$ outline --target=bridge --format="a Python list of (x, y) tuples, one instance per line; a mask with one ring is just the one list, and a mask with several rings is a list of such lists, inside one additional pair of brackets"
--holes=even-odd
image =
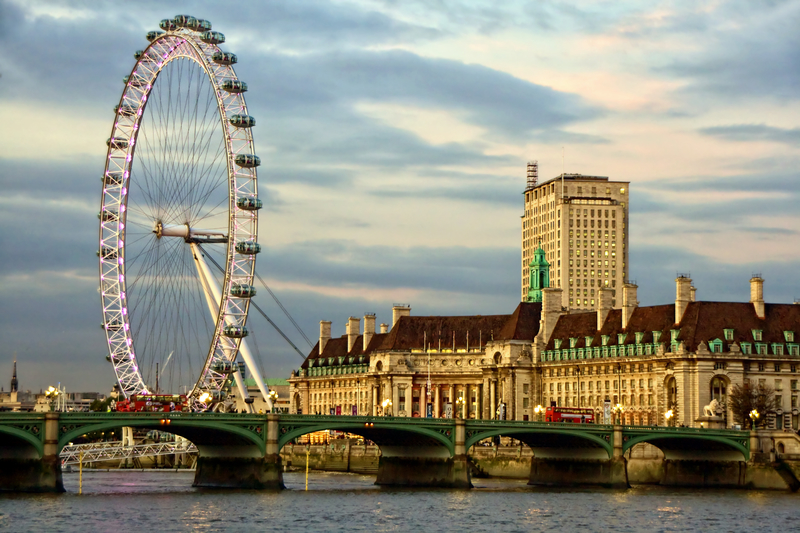
[(112, 461), (129, 461), (134, 462), (143, 457), (173, 456), (198, 452), (196, 446), (188, 441), (176, 442), (161, 442), (127, 445), (121, 441), (115, 441), (105, 442), (71, 445), (66, 445), (59, 454), (62, 466)]
[(381, 451), (376, 484), (385, 485), (471, 488), (468, 449), (478, 442), (501, 435), (519, 440), (534, 450), (529, 483), (551, 485), (593, 484), (614, 487), (628, 487), (625, 452), (638, 443), (647, 442), (663, 450), (666, 464), (664, 483), (679, 485), (700, 467), (704, 483), (713, 478), (716, 485), (744, 486), (747, 477), (743, 475), (756, 437), (753, 433), (731, 430), (458, 419), (351, 416), (278, 415), (209, 413), (119, 413), (47, 413), (0, 413), (0, 491), (63, 491), (60, 455), (70, 443), (85, 434), (125, 427), (163, 430), (186, 438), (196, 446), (198, 456), (194, 485), (201, 487), (267, 489), (283, 489), (280, 449), (302, 435), (321, 430), (335, 430), (357, 434), (376, 443)]

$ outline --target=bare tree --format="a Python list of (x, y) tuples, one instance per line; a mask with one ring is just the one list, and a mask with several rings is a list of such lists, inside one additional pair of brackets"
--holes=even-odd
[(750, 382), (746, 382), (741, 386), (737, 384), (733, 386), (729, 395), (728, 400), (735, 421), (745, 427), (751, 427), (750, 413), (755, 410), (760, 414), (759, 420), (764, 421), (767, 413), (775, 410), (778, 406), (774, 393), (774, 389), (763, 383), (759, 383), (755, 386)]

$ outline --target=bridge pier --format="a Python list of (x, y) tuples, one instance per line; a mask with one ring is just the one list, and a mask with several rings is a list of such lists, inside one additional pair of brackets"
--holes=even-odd
[(695, 487), (717, 487), (721, 488), (732, 487), (742, 487), (746, 486), (747, 470), (747, 463), (743, 461), (684, 460), (667, 459), (663, 460), (663, 476), (660, 484), (670, 486)]
[[(556, 450), (534, 449), (528, 485), (566, 486), (589, 485), (596, 485), (611, 488), (628, 488), (627, 461), (623, 455), (622, 438), (622, 427), (616, 424), (613, 429), (612, 442), (613, 449), (612, 457), (608, 458), (607, 452), (601, 449), (569, 450), (560, 449)], [(565, 456), (565, 450), (570, 456)]]
[(425, 446), (403, 447), (381, 446), (381, 455), (379, 462), (376, 485), (393, 486), (454, 488), (464, 489), (471, 488), (470, 468), (465, 445), (465, 421), (457, 418), (455, 424), (454, 455), (450, 456), (449, 451), (442, 446)]
[(18, 440), (6, 435), (3, 436), (3, 442), (0, 446), (0, 492), (65, 492), (62, 476), (61, 463), (58, 453), (58, 426), (59, 412), (49, 412), (45, 414), (44, 429), (43, 452), (41, 458), (35, 449), (21, 442), (7, 446), (9, 440)]
[[(195, 479), (193, 483), (194, 487), (280, 490), (285, 488), (283, 481), (282, 464), (278, 444), (278, 415), (270, 413), (267, 417), (267, 429), (266, 452), (263, 456), (253, 454), (253, 447), (224, 446), (219, 450), (214, 447), (197, 445), (200, 452), (197, 461)], [(217, 451), (221, 452), (218, 456)]]

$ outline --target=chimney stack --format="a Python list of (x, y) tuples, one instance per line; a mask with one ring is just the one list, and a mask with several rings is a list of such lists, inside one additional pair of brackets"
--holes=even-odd
[(320, 321), (320, 326), (319, 349), (319, 355), (323, 354), (325, 346), (331, 337), (331, 321)]
[(692, 280), (686, 275), (680, 274), (676, 279), (676, 293), (675, 316), (675, 324), (680, 323), (687, 307), (691, 300), (691, 292)]
[(383, 334), (384, 334), (388, 333), (389, 327), (387, 324), (383, 323), (381, 323), (380, 326), (380, 333)]
[(608, 288), (602, 288), (598, 291), (597, 310), (597, 331), (601, 330), (612, 307), (612, 296), (613, 290)]
[(363, 351), (366, 352), (369, 344), (371, 340), (375, 333), (375, 321), (376, 319), (375, 314), (365, 314), (364, 319), (363, 347)]
[(346, 329), (346, 333), (348, 338), (348, 353), (351, 351), (359, 334), (360, 324), (360, 320), (355, 317), (349, 317)]
[(635, 283), (629, 282), (623, 285), (622, 306), (622, 330), (626, 329), (634, 311), (638, 306), (637, 293), (638, 287)]
[(750, 280), (751, 295), (750, 302), (753, 303), (756, 314), (759, 318), (764, 319), (765, 317), (765, 307), (763, 295), (763, 285), (764, 281), (759, 274), (755, 274)]
[(538, 337), (543, 341), (543, 346), (547, 345), (557, 322), (562, 313), (562, 298), (563, 290), (559, 288), (542, 288), (542, 304), (541, 319)]
[(403, 316), (410, 316), (411, 309), (410, 305), (406, 304), (394, 304), (392, 310), (392, 328), (396, 325), (398, 320)]
[(690, 289), (690, 300), (691, 302), (695, 302), (696, 300), (696, 294), (697, 288), (693, 286), (691, 286)]

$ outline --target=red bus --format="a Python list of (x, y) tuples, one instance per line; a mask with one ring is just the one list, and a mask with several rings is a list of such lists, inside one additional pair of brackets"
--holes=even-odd
[(183, 411), (189, 411), (189, 406), (185, 395), (132, 395), (130, 398), (116, 402), (116, 411), (121, 412), (160, 412)]
[(555, 407), (556, 406), (546, 407), (545, 414), (545, 422), (578, 423), (594, 423), (594, 411), (589, 408)]

